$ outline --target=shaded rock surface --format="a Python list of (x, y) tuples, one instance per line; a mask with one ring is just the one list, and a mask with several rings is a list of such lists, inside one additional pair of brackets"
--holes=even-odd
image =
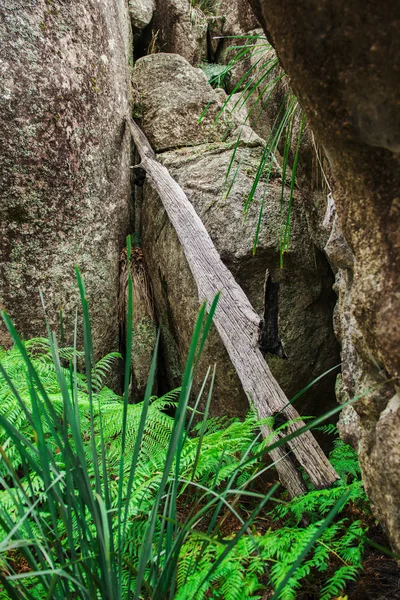
[[(185, 58), (194, 66), (199, 66), (202, 62), (217, 63), (221, 62), (221, 57), (227, 55), (229, 46), (243, 43), (239, 40), (232, 39), (232, 36), (242, 36), (260, 25), (246, 0), (217, 0), (212, 3), (197, 3), (190, 0), (156, 0), (156, 8), (151, 26), (152, 34), (154, 43), (152, 47), (158, 52), (179, 54)], [(130, 0), (134, 2), (148, 2), (151, 0)]]
[(128, 7), (129, 5), (129, 12), (133, 29), (137, 29), (141, 30), (149, 24), (153, 16), (154, 11), (156, 6), (155, 0), (129, 0)]
[[(209, 54), (208, 58), (210, 62), (223, 63), (228, 63), (231, 58), (235, 55), (235, 50), (232, 49), (233, 45), (237, 47), (247, 42), (243, 36), (247, 36), (252, 30), (261, 27), (247, 0), (219, 0), (215, 5), (215, 13), (214, 18), (209, 18)], [(238, 73), (240, 69), (238, 68), (236, 72)]]
[(207, 60), (208, 53), (207, 46), (208, 20), (206, 15), (200, 10), (193, 6), (190, 0), (156, 0), (156, 9), (152, 26), (153, 35), (156, 39), (156, 45), (159, 51), (165, 53), (175, 53), (181, 55), (193, 65), (197, 66), (201, 62)]
[[(229, 105), (235, 100), (236, 109), (248, 114), (245, 121), (259, 135), (271, 145), (275, 143), (277, 137), (275, 156), (282, 165), (282, 157), (285, 151), (285, 143), (288, 144), (287, 160), (288, 164), (288, 177), (296, 160), (296, 185), (300, 188), (310, 233), (314, 242), (323, 251), (331, 231), (323, 225), (327, 202), (327, 197), (330, 191), (328, 177), (330, 173), (329, 164), (322, 149), (318, 147), (311, 130), (304, 118), (304, 114), (291, 89), (288, 77), (280, 66), (275, 52), (265, 36), (262, 29), (252, 31), (255, 37), (247, 41), (248, 51), (244, 57), (232, 71), (231, 86), (241, 80), (239, 91), (232, 95)], [(284, 119), (287, 119), (287, 126), (280, 135), (279, 129)]]
[(252, 9), (247, 0), (218, 0), (216, 3), (216, 11), (219, 16), (221, 16), (223, 23), (223, 33), (227, 36), (239, 36), (247, 33), (253, 29), (259, 27), (258, 21)]
[[(152, 289), (145, 265), (142, 249), (137, 246), (132, 246), (131, 259), (128, 263), (128, 255), (126, 247), (122, 251), (120, 259), (120, 284), (119, 307), (120, 339), (120, 347), (122, 354), (126, 356), (127, 348), (126, 332), (130, 318), (132, 323), (132, 337), (130, 398), (133, 403), (143, 400), (150, 372), (157, 336), (157, 328), (155, 320)], [(132, 283), (132, 298), (131, 305), (129, 308), (129, 301), (128, 280), (130, 276)], [(157, 394), (157, 371), (154, 376), (153, 393)]]
[[(398, 67), (400, 60), (400, 5), (394, 1), (383, 4), (354, 2), (350, 9), (344, 1), (332, 3), (290, 1), (284, 16), (278, 0), (251, 0), (270, 40), (274, 43), (283, 67), (290, 76), (292, 86), (329, 161), (332, 174), (331, 181), (340, 230), (354, 258), (354, 265), (347, 265), (338, 276), (339, 303), (335, 321), (342, 348), (343, 373), (339, 389), (342, 399), (362, 395), (354, 406), (360, 426), (357, 446), (367, 491), (375, 507), (377, 516), (386, 529), (396, 550), (400, 551), (400, 484), (399, 473), (400, 451), (399, 408), (396, 393), (400, 372), (400, 234), (398, 225), (400, 213), (400, 114), (398, 104), (400, 81)], [(337, 253), (338, 245), (329, 244), (327, 250)]]
[[(331, 290), (333, 279), (327, 262), (308, 238), (306, 219), (299, 199), (295, 196), (291, 232), (291, 245), (285, 256), (284, 270), (279, 268), (279, 240), (283, 214), (287, 211), (289, 193), (285, 191), (282, 205), (280, 172), (277, 168), (268, 186), (261, 181), (246, 220), (243, 216), (243, 208), (253, 183), (262, 154), (264, 142), (248, 128), (253, 136), (242, 140), (231, 167), (230, 179), (226, 180), (238, 131), (224, 141), (225, 132), (212, 128), (212, 142), (205, 143), (209, 138), (208, 121), (198, 124), (198, 117), (210, 102), (214, 114), (222, 108), (218, 96), (191, 65), (176, 56), (159, 54), (139, 60), (133, 72), (133, 83), (153, 91), (140, 98), (142, 113), (141, 123), (145, 132), (160, 152), (158, 156), (184, 190), (201, 218), (223, 259), (261, 316), (263, 312), (265, 270), (269, 270), (273, 280), (280, 280), (279, 317), (280, 333), (289, 361), (269, 356), (268, 361), (275, 376), (287, 394), (292, 396), (313, 379), (337, 362), (337, 348), (332, 329), (331, 316), (334, 299)], [(142, 238), (153, 285), (156, 308), (163, 336), (164, 357), (171, 384), (178, 384), (198, 308), (196, 288), (179, 243), (159, 199), (147, 185), (142, 206)], [(217, 336), (213, 334), (204, 359), (204, 368), (217, 361), (219, 374), (216, 382), (213, 409), (216, 414), (242, 414), (248, 403), (222, 345)], [(333, 380), (328, 378), (297, 406), (303, 414), (325, 409), (333, 397)], [(175, 138), (175, 149), (163, 151), (170, 143), (159, 143), (160, 133), (173, 129), (182, 133)], [(263, 197), (265, 205), (261, 226), (259, 247), (255, 256), (252, 255), (253, 241)], [(185, 109), (186, 95), (181, 93), (190, 87), (192, 102), (189, 109)], [(167, 85), (171, 86), (169, 95), (160, 93)], [(238, 114), (230, 116), (239, 124)], [(159, 68), (171, 62), (171, 68)]]
[[(28, 338), (46, 333), (38, 289), (42, 289), (51, 326), (59, 332), (59, 310), (63, 310), (67, 344), (72, 341), (76, 308), (79, 304), (74, 267), (78, 264), (86, 283), (96, 349), (102, 354), (116, 348), (118, 333), (118, 256), (130, 227), (130, 138), (124, 121), (129, 110), (130, 86), (128, 65), (131, 48), (129, 18), (125, 1), (104, 0), (100, 3), (75, 2), (66, 4), (60, 0), (27, 2), (7, 1), (0, 8), (0, 69), (1, 77), (0, 108), (0, 194), (0, 303), (8, 311), (21, 334)], [(0, 345), (9, 342), (4, 327), (0, 323)]]

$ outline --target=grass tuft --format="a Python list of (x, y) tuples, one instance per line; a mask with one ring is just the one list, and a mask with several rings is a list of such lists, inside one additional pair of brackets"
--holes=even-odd
[[(77, 275), (83, 311), (84, 350), (77, 350), (78, 323), (76, 321), (73, 348), (59, 348), (55, 335), (48, 329), (48, 337), (22, 342), (7, 315), (2, 315), (15, 344), (10, 350), (0, 350), (0, 599), (109, 600), (219, 598), (237, 600), (260, 598), (266, 588), (275, 588), (275, 598), (292, 598), (310, 577), (317, 578), (325, 600), (336, 596), (360, 571), (366, 527), (360, 519), (352, 517), (350, 506), (368, 515), (368, 507), (354, 450), (336, 441), (331, 460), (342, 479), (330, 490), (313, 490), (287, 503), (276, 486), (264, 480), (265, 474), (274, 468), (263, 461), (270, 445), (260, 435), (260, 425), (251, 411), (245, 420), (208, 419), (215, 373), (209, 369), (193, 411), (190, 404), (193, 375), (204, 347), (218, 300), (216, 296), (208, 315), (202, 305), (195, 327), (181, 387), (159, 398), (151, 396), (157, 356), (157, 342), (144, 400), (136, 405), (129, 404), (130, 360), (125, 363), (125, 388), (121, 397), (104, 385), (106, 375), (120, 357), (114, 352), (95, 363), (85, 285), (78, 271)], [(129, 312), (126, 336), (128, 350), (133, 342), (132, 316)], [(193, 416), (205, 394), (205, 412), (197, 424)], [(78, 364), (84, 362), (85, 373), (78, 372)], [(132, 280), (128, 280), (128, 294), (132, 294)]]

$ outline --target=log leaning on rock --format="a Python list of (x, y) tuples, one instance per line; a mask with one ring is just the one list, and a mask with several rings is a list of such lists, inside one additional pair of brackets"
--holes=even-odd
[[(167, 168), (159, 163), (146, 137), (136, 123), (129, 120), (132, 137), (141, 158), (141, 166), (146, 172), (150, 183), (157, 192), (182, 245), (189, 266), (197, 286), (200, 304), (206, 301), (208, 306), (217, 293), (221, 291), (220, 298), (214, 318), (214, 324), (236, 370), (245, 391), (255, 408), (259, 418), (263, 419), (279, 412), (289, 421), (295, 421), (288, 428), (289, 433), (301, 428), (304, 424), (273, 376), (258, 346), (260, 319), (252, 307), (247, 297), (230, 272), (223, 263), (205, 227), (182, 189), (169, 173)], [(338, 477), (311, 432), (307, 431), (287, 443), (299, 463), (305, 470), (316, 488), (329, 487)], [(281, 482), (292, 496), (304, 493), (306, 489), (297, 469), (284, 446), (271, 451)], [(270, 436), (271, 430), (266, 427), (264, 433)]]

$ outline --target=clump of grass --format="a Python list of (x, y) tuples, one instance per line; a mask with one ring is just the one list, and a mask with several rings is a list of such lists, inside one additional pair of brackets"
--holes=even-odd
[[(250, 206), (254, 202), (256, 189), (262, 180), (266, 187), (277, 166), (278, 147), (284, 146), (281, 165), (281, 223), (279, 240), (280, 248), (280, 266), (283, 267), (283, 257), (290, 245), (290, 230), (292, 210), (300, 148), (306, 122), (295, 96), (292, 92), (288, 91), (284, 98), (273, 123), (249, 194), (244, 205), (243, 211), (246, 219)], [(242, 107), (251, 100), (252, 105), (245, 121), (252, 119), (257, 122), (268, 103), (272, 101), (274, 92), (286, 76), (280, 67), (277, 57), (271, 54), (272, 48), (263, 35), (248, 35), (233, 37), (238, 40), (238, 45), (233, 45), (228, 49), (235, 54), (220, 76), (226, 78), (233, 69), (251, 60), (251, 66), (239, 80), (229, 95), (217, 119), (229, 105), (229, 110)], [(234, 167), (240, 144), (241, 135), (239, 134), (228, 169), (224, 188), (228, 197), (240, 169)], [(253, 243), (253, 255), (256, 252), (264, 208), (264, 199), (260, 205), (260, 210)], [(240, 95), (232, 107), (232, 97), (236, 94)], [(289, 185), (288, 196), (286, 201), (286, 192)]]
[(221, 88), (225, 89), (227, 82), (229, 78), (230, 74), (225, 65), (218, 64), (214, 63), (202, 63), (200, 66), (206, 75), (209, 83), (215, 88)]
[(218, 7), (218, 0), (190, 0), (192, 9), (197, 9), (201, 11), (206, 15), (215, 15)]
[[(82, 354), (76, 348), (77, 323), (72, 348), (60, 351), (55, 335), (48, 329), (48, 339), (22, 343), (7, 314), (3, 317), (16, 346), (0, 355), (0, 394), (3, 400), (0, 415), (0, 531), (0, 597), (20, 600), (45, 599), (163, 600), (167, 598), (185, 600), (210, 597), (237, 600), (255, 597), (265, 589), (265, 576), (279, 598), (291, 598), (311, 572), (328, 570), (332, 556), (341, 556), (348, 568), (325, 581), (324, 600), (344, 587), (360, 567), (363, 527), (337, 517), (350, 502), (366, 501), (353, 458), (347, 453), (341, 463), (342, 479), (332, 490), (314, 491), (288, 504), (277, 496), (277, 484), (257, 489), (258, 476), (274, 466), (263, 462), (271, 442), (262, 439), (253, 413), (246, 420), (224, 423), (208, 419), (215, 373), (209, 370), (192, 411), (189, 407), (193, 376), (204, 346), (218, 300), (213, 301), (208, 317), (204, 305), (199, 312), (180, 389), (158, 399), (151, 396), (156, 365), (157, 341), (145, 396), (141, 405), (129, 405), (130, 359), (126, 360), (124, 393), (122, 399), (103, 385), (103, 378), (116, 355), (95, 363), (85, 286), (78, 271), (83, 317), (84, 349)], [(132, 279), (128, 278), (128, 322), (126, 335), (127, 357), (132, 353)], [(194, 416), (203, 394), (207, 395), (203, 420), (194, 426)], [(298, 514), (308, 514), (310, 526), (299, 527)], [(229, 533), (221, 533), (227, 517), (236, 523)], [(260, 529), (266, 514), (272, 526), (266, 532)], [(85, 360), (85, 374), (78, 373), (78, 360)], [(276, 520), (287, 520), (288, 528), (274, 526)], [(271, 515), (272, 502), (278, 503), (276, 515)], [(166, 408), (176, 410), (173, 418), (165, 414)], [(128, 260), (131, 254), (131, 243), (128, 239)]]

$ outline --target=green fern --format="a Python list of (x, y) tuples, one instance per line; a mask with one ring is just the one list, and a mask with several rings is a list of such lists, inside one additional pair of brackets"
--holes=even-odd
[[(345, 492), (349, 493), (346, 505), (336, 520), (328, 527), (279, 595), (282, 599), (291, 600), (310, 579), (319, 579), (322, 600), (334, 598), (355, 578), (361, 567), (366, 526), (359, 520), (352, 519), (350, 508), (355, 507), (368, 515), (368, 503), (362, 485), (356, 453), (337, 439), (330, 458), (341, 478), (331, 490), (313, 490), (288, 502), (280, 501), (265, 516), (272, 526), (261, 534), (257, 522), (241, 536), (230, 552), (225, 553), (234, 536), (221, 534), (221, 525), (228, 513), (224, 505), (212, 527), (209, 513), (198, 519), (194, 526), (186, 530), (183, 522), (184, 538), (177, 561), (174, 599), (181, 600), (209, 598), (225, 600), (243, 600), (262, 597), (266, 587), (279, 586), (326, 516)], [(247, 511), (237, 491), (245, 489), (252, 495), (252, 482), (260, 469), (265, 467), (260, 458), (242, 467), (242, 460), (252, 444), (251, 456), (259, 456), (269, 442), (257, 437), (259, 425), (253, 411), (244, 419), (210, 419), (202, 430), (198, 424), (186, 435), (178, 464), (180, 485), (176, 497), (178, 504), (191, 514), (202, 508), (212, 495), (225, 494), (232, 514), (237, 515), (239, 528), (242, 511)], [(138, 568), (141, 545), (162, 479), (174, 421), (167, 413), (177, 407), (178, 389), (158, 398), (151, 398), (136, 467), (133, 489), (129, 496), (126, 544), (122, 550), (132, 569)], [(123, 451), (122, 430), (123, 401), (111, 390), (101, 385), (118, 356), (112, 353), (94, 366), (91, 391), (84, 375), (77, 374), (78, 396), (77, 407), (90, 480), (94, 480), (96, 466), (93, 462), (92, 430), (99, 459), (105, 452), (111, 511), (118, 510), (120, 458)], [(34, 441), (37, 434), (14, 394), (18, 394), (29, 412), (32, 402), (32, 384), (18, 348), (0, 349), (0, 361), (12, 383), (12, 389), (4, 376), (0, 375), (0, 403), (2, 415), (30, 440)], [(3, 486), (0, 496), (1, 513), (16, 522), (33, 499), (39, 499), (46, 488), (40, 472), (20, 475), (20, 487), (7, 488), (10, 468), (21, 473), (24, 469), (20, 450), (0, 429), (0, 444), (9, 462), (0, 462), (0, 480)], [(63, 417), (63, 402), (47, 339), (25, 341), (25, 347), (58, 415)], [(126, 499), (131, 464), (142, 413), (142, 404), (127, 406), (122, 495)], [(51, 515), (44, 504), (35, 517), (27, 519), (23, 527), (27, 539), (41, 539), (45, 530), (50, 537), (54, 528)], [(71, 526), (75, 547), (79, 549), (81, 542), (78, 524), (73, 517), (71, 524), (58, 519), (56, 534), (67, 554), (71, 538), (67, 534)], [(165, 523), (161, 513), (156, 519), (153, 540), (153, 556), (163, 556), (167, 542)], [(44, 418), (42, 426), (58, 471), (64, 472), (64, 458), (50, 434), (48, 422)], [(129, 569), (122, 572), (122, 589), (127, 599), (135, 577)], [(87, 536), (96, 536), (96, 525), (86, 508)], [(31, 598), (43, 598), (43, 590), (39, 581), (30, 588)], [(72, 360), (73, 352), (68, 348), (60, 351), (60, 356), (67, 362)], [(68, 367), (63, 367), (72, 398), (72, 379)], [(177, 466), (174, 460), (171, 469), (171, 478), (165, 497), (170, 497), (169, 485), (174, 485), (172, 474)], [(341, 563), (338, 569), (331, 567), (337, 559)], [(236, 492), (229, 492), (228, 481)], [(310, 525), (302, 526), (305, 517)], [(7, 598), (0, 590), (0, 599)], [(93, 403), (92, 419), (90, 397)], [(60, 491), (65, 488), (61, 480)]]
[[(201, 537), (191, 536), (182, 550), (178, 571), (178, 593), (176, 597), (180, 600), (188, 600), (193, 597), (230, 598), (237, 600), (262, 597), (259, 593), (266, 589), (259, 581), (267, 572), (270, 586), (277, 588), (313, 536), (326, 515), (337, 503), (345, 491), (350, 492), (345, 508), (357, 507), (358, 511), (362, 510), (367, 518), (370, 514), (368, 503), (361, 481), (356, 452), (341, 441), (336, 439), (331, 457), (342, 478), (334, 488), (329, 490), (312, 490), (303, 496), (295, 498), (291, 502), (279, 504), (270, 514), (271, 522), (280, 523), (280, 527), (269, 529), (265, 534), (242, 538), (233, 552), (226, 557), (208, 582), (198, 591), (198, 586), (223, 551), (227, 538), (216, 538), (205, 547)], [(362, 566), (365, 533), (367, 528), (360, 520), (351, 521), (349, 517), (342, 517), (325, 530), (312, 551), (281, 592), (279, 598), (286, 600), (294, 600), (304, 584), (309, 580), (318, 580), (323, 600), (329, 600), (339, 595), (350, 581), (354, 581)], [(305, 516), (310, 524), (306, 527), (301, 526), (300, 522)], [(332, 564), (338, 560), (343, 564), (332, 571)]]
[(214, 63), (203, 63), (199, 66), (203, 71), (207, 77), (209, 83), (212, 87), (217, 88), (225, 88), (227, 82), (230, 76), (230, 69), (225, 65), (218, 64)]

